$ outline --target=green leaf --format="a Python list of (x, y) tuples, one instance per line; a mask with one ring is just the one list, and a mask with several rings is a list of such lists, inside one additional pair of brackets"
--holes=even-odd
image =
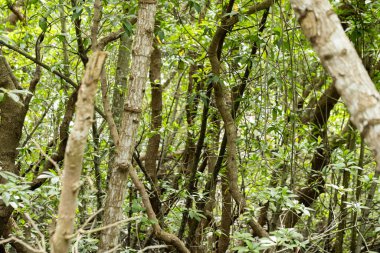
[(1, 197), (6, 206), (10, 205), (9, 204), (9, 201), (11, 196), (9, 192), (3, 192), (2, 195), (2, 197)]
[(44, 32), (46, 31), (48, 26), (47, 21), (48, 20), (44, 17), (41, 17), (39, 20), (39, 26), (42, 30)]
[(199, 14), (201, 11), (201, 7), (198, 3), (194, 1), (193, 4), (192, 8), (193, 7)]
[(9, 203), (11, 207), (12, 206), (15, 210), (16, 209), (18, 208), (18, 204), (15, 202), (11, 202)]
[(163, 31), (161, 30), (160, 29), (157, 33), (157, 35), (161, 42), (162, 41), (163, 41), (165, 37), (165, 35)]
[(71, 17), (73, 21), (74, 20), (75, 20), (79, 18), (80, 17), (83, 10), (83, 7), (79, 6), (77, 6), (73, 8), (73, 13)]

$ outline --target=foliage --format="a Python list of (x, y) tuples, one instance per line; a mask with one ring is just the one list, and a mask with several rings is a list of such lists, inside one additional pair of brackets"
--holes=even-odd
[[(132, 164), (138, 171), (152, 201), (156, 193), (159, 197), (161, 211), (157, 213), (159, 225), (178, 236), (184, 223), (182, 240), (206, 252), (216, 251), (223, 239), (224, 216), (230, 203), (229, 249), (239, 252), (259, 252), (271, 248), (281, 252), (300, 249), (310, 252), (330, 252), (338, 246), (345, 252), (351, 252), (351, 243), (361, 237), (370, 250), (376, 251), (380, 234), (378, 223), (380, 196), (378, 188), (371, 197), (371, 187), (379, 181), (374, 171), (375, 165), (372, 155), (364, 144), (361, 149), (361, 137), (349, 122), (349, 115), (343, 103), (329, 94), (330, 100), (318, 105), (334, 82), (325, 72), (315, 54), (301, 32), (288, 1), (277, 1), (270, 7), (264, 28), (260, 30), (264, 10), (247, 15), (249, 8), (260, 1), (229, 1), (234, 4), (227, 13), (227, 1), (166, 1), (160, 0), (156, 20), (154, 44), (161, 51), (160, 80), (150, 81), (142, 103), (141, 120)], [(32, 96), (24, 122), (16, 160), (16, 171), (0, 170), (0, 197), (4, 204), (16, 209), (12, 216), (18, 226), (13, 233), (37, 248), (41, 233), (49, 239), (49, 227), (53, 226), (58, 206), (65, 142), (72, 126), (72, 118), (65, 122), (71, 109), (69, 101), (76, 88), (58, 75), (63, 75), (79, 86), (85, 67), (85, 58), (92, 54), (90, 37), (94, 11), (94, 1), (75, 0), (71, 1), (10, 1), (0, 0), (0, 34), (1, 50), (20, 86), (17, 90), (0, 88), (0, 106), (9, 99), (21, 105), (27, 96)], [(75, 232), (103, 205), (116, 151), (105, 116), (104, 99), (99, 91), (96, 98), (97, 111), (84, 156)], [(379, 39), (379, 1), (332, 1), (344, 27), (375, 83), (379, 84), (380, 76)], [(222, 182), (228, 175), (227, 149), (222, 145), (226, 127), (216, 105), (215, 92), (212, 87), (217, 82), (225, 87), (225, 101), (230, 108), (239, 103), (234, 120), (237, 128), (237, 187), (248, 204), (244, 210), (222, 188)], [(104, 46), (109, 55), (105, 68), (107, 79), (107, 94), (116, 122), (121, 121), (116, 111), (125, 109), (121, 98), (128, 90), (128, 77), (118, 79), (122, 68), (128, 73), (131, 63), (119, 65), (122, 48), (127, 49), (129, 58), (134, 51), (120, 41), (121, 36)], [(102, 0), (102, 14), (98, 39), (120, 31), (129, 39), (133, 39), (139, 1)], [(145, 217), (140, 220), (120, 224), (122, 252), (135, 252), (163, 243), (151, 238), (150, 227), (157, 223)], [(220, 74), (214, 74), (209, 58), (209, 49), (218, 28), (226, 19), (235, 17), (238, 22), (228, 30), (220, 51)], [(146, 214), (147, 209), (142, 203), (142, 195), (129, 180), (127, 195), (120, 205), (126, 219)], [(99, 245), (99, 231), (75, 237), (72, 242), (73, 252), (95, 252)], [(147, 160), (153, 155), (146, 153), (150, 140), (160, 135), (156, 164), (157, 184), (146, 170)], [(153, 92), (158, 86), (162, 91), (161, 127), (152, 129)], [(36, 68), (36, 45), (38, 37), (43, 37), (40, 62), (46, 64), (35, 90), (29, 90)], [(258, 222), (270, 236), (259, 238), (247, 224), (253, 220)], [(86, 230), (102, 227), (102, 214), (98, 214), (87, 225)], [(16, 14), (9, 7), (11, 2), (25, 18), (14, 23), (10, 18)], [(25, 212), (30, 214), (38, 229), (22, 216)], [(342, 230), (344, 239), (341, 246), (335, 242)], [(319, 113), (327, 117), (326, 123), (318, 117)], [(345, 220), (344, 230), (337, 228)], [(193, 172), (195, 157), (199, 160)], [(201, 144), (202, 129), (205, 133)], [(50, 159), (56, 162), (49, 166)]]

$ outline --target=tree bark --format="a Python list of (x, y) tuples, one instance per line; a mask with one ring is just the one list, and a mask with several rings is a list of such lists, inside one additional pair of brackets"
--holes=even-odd
[(65, 159), (62, 180), (62, 188), (58, 212), (58, 216), (56, 229), (52, 239), (52, 248), (54, 253), (67, 253), (69, 248), (70, 236), (73, 232), (73, 228), (75, 219), (75, 213), (77, 206), (77, 197), (80, 187), (80, 178), (82, 166), (83, 156), (89, 130), (92, 125), (94, 110), (94, 101), (97, 88), (97, 84), (102, 70), (103, 64), (106, 58), (106, 53), (98, 51), (93, 54), (88, 63), (79, 92), (76, 107), (77, 113), (72, 132), (69, 137), (65, 154)]
[[(332, 77), (336, 88), (346, 105), (351, 115), (351, 121), (361, 134), (363, 138), (373, 152), (377, 164), (374, 177), (365, 206), (370, 207), (377, 184), (375, 181), (380, 174), (380, 96), (355, 49), (343, 30), (338, 17), (334, 12), (330, 4), (327, 0), (291, 0), (292, 7), (296, 13), (298, 20), (305, 35), (310, 41), (314, 49), (318, 55), (324, 67)], [(359, 237), (356, 247), (356, 252), (360, 251), (361, 243), (361, 237)], [(367, 216), (370, 209), (366, 209), (363, 213), (363, 217)]]
[(151, 58), (150, 67), (150, 72), (149, 76), (151, 85), (151, 124), (150, 128), (153, 133), (148, 142), (146, 153), (145, 169), (153, 184), (152, 186), (153, 190), (150, 196), (150, 200), (153, 208), (157, 215), (160, 211), (161, 205), (160, 201), (159, 196), (156, 196), (155, 192), (160, 193), (158, 182), (157, 173), (157, 162), (159, 158), (159, 148), (161, 137), (159, 131), (162, 125), (162, 99), (161, 74), (161, 52), (158, 47), (157, 43), (155, 43)]
[[(21, 136), (26, 111), (22, 104), (16, 102), (6, 95), (5, 95), (2, 101), (0, 101), (0, 144), (0, 166), (1, 170), (10, 172), (18, 175), (15, 164), (16, 159), (18, 154), (17, 149)], [(16, 79), (12, 74), (11, 69), (0, 50), (0, 87), (9, 90), (14, 90), (18, 85)], [(0, 201), (0, 238), (6, 229), (8, 221), (13, 210), (11, 206), (6, 206), (1, 199)], [(0, 177), (0, 184), (6, 183), (5, 179)]]
[[(229, 188), (232, 197), (238, 205), (239, 213), (244, 212), (246, 205), (245, 197), (241, 194), (238, 184), (238, 173), (237, 150), (236, 139), (237, 141), (237, 128), (234, 121), (233, 114), (230, 107), (225, 103), (229, 100), (227, 96), (228, 93), (224, 85), (220, 79), (220, 56), (223, 45), (223, 42), (226, 35), (238, 21), (238, 16), (237, 14), (231, 17), (227, 17), (222, 20), (220, 25), (216, 31), (208, 49), (208, 57), (211, 64), (212, 73), (216, 81), (213, 81), (213, 86), (215, 93), (216, 106), (223, 120), (226, 135), (227, 159), (227, 174), (229, 178)], [(274, 2), (270, 0), (266, 0), (261, 3), (251, 6), (245, 14), (251, 14), (269, 8)], [(261, 237), (266, 237), (269, 235), (258, 222), (252, 219), (249, 223), (255, 234)]]
[[(132, 159), (137, 132), (141, 115), (141, 110), (143, 97), (152, 49), (153, 36), (156, 8), (156, 1), (139, 1), (139, 6), (137, 22), (137, 29), (132, 48), (132, 59), (131, 74), (129, 78), (130, 85), (125, 99), (124, 110), (122, 117), (120, 137), (119, 141), (113, 140), (117, 143), (114, 167), (111, 173), (104, 210), (103, 221), (103, 225), (106, 226), (121, 220), (123, 215), (122, 205), (126, 195), (128, 172)], [(104, 252), (118, 246), (120, 231), (117, 227), (112, 227), (101, 232), (100, 241), (98, 252)]]
[[(23, 99), (19, 95), (19, 102), (4, 94), (2, 101), (0, 101), (0, 152), (0, 169), (16, 174), (20, 173), (14, 164), (18, 154), (17, 148), (22, 134), (22, 130), (26, 114), (29, 108), (30, 101), (39, 81), (41, 77), (41, 66), (37, 65), (32, 78), (29, 84), (29, 94)], [(2, 53), (0, 48), (0, 74), (0, 88), (10, 91), (17, 89), (22, 89), (16, 78), (13, 74), (11, 69)], [(8, 221), (12, 213), (13, 209), (11, 206), (6, 206), (2, 200), (0, 200), (0, 236), (7, 236), (2, 234), (6, 229)], [(41, 56), (41, 46), (40, 46), (44, 39), (44, 33), (41, 33), (36, 40), (35, 52), (36, 60), (40, 62)], [(6, 183), (5, 179), (0, 177), (0, 184)], [(0, 244), (0, 252), (4, 250), (4, 246)]]
[(228, 178), (224, 175), (222, 179), (222, 208), (221, 223), (220, 227), (221, 233), (220, 237), (218, 241), (218, 245), (217, 252), (219, 253), (223, 253), (227, 251), (228, 249), (229, 244), (230, 240), (230, 228), (233, 222), (232, 202), (232, 198), (230, 193), (229, 190), (228, 182)]

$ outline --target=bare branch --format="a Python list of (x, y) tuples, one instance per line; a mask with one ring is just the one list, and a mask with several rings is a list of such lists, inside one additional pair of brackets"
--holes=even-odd
[(8, 238), (0, 241), (0, 245), (8, 243), (13, 241), (18, 243), (20, 244), (30, 251), (30, 252), (35, 253), (46, 253), (46, 251), (44, 250), (36, 249), (32, 247), (32, 246), (20, 239), (14, 236), (12, 236)]
[(119, 138), (119, 134), (112, 113), (111, 105), (110, 104), (107, 93), (107, 78), (105, 69), (104, 68), (101, 74), (101, 85), (102, 97), (103, 105), (107, 122), (110, 130), (111, 135), (116, 147), (118, 146)]
[(55, 233), (52, 239), (52, 245), (54, 253), (67, 253), (69, 246), (69, 240), (66, 236), (72, 233), (75, 217), (75, 213), (77, 206), (77, 197), (80, 187), (80, 178), (82, 167), (83, 158), (85, 146), (87, 142), (87, 136), (93, 120), (94, 110), (94, 101), (98, 82), (107, 54), (101, 51), (97, 51), (91, 56), (87, 65), (78, 96), (78, 100), (76, 104), (76, 111), (77, 113), (73, 128), (69, 137), (65, 154), (65, 158), (62, 182), (62, 187), (58, 213), (57, 225)]
[(29, 54), (18, 48), (9, 44), (2, 40), (0, 40), (0, 45), (2, 45), (20, 54), (26, 58), (39, 65), (45, 69), (61, 78), (71, 85), (76, 88), (78, 87), (78, 84), (68, 77), (67, 77), (63, 74), (55, 70), (51, 70), (51, 67), (50, 67), (46, 64), (31, 56)]

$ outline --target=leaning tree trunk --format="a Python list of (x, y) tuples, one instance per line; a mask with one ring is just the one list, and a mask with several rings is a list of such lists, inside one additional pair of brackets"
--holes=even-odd
[[(126, 188), (129, 167), (131, 163), (138, 128), (141, 115), (141, 111), (142, 103), (152, 50), (153, 36), (156, 8), (157, 2), (152, 0), (146, 1), (140, 0), (137, 22), (137, 29), (132, 48), (132, 64), (128, 90), (125, 101), (124, 110), (122, 117), (121, 128), (119, 140), (115, 140), (116, 150), (116, 154), (114, 166), (110, 177), (103, 218), (103, 226), (107, 226), (123, 219), (123, 214), (122, 205), (126, 195), (127, 186)], [(98, 252), (104, 252), (112, 249), (118, 246), (120, 229), (116, 227), (102, 230)]]
[(64, 253), (68, 252), (70, 239), (70, 235), (72, 234), (75, 220), (75, 213), (77, 206), (77, 197), (80, 187), (80, 178), (82, 166), (83, 156), (89, 130), (92, 125), (94, 112), (94, 101), (98, 82), (106, 56), (106, 53), (98, 51), (93, 54), (88, 63), (79, 92), (76, 107), (76, 117), (72, 131), (69, 137), (65, 154), (63, 175), (62, 180), (62, 191), (60, 199), (56, 229), (52, 239), (52, 248), (54, 253)]
[[(329, 72), (333, 79), (336, 88), (340, 94), (348, 109), (351, 115), (351, 120), (373, 152), (377, 163), (374, 177), (378, 178), (380, 174), (380, 95), (377, 91), (353, 45), (345, 34), (338, 17), (333, 10), (328, 0), (291, 0), (292, 7), (295, 11), (302, 29), (307, 38), (308, 38), (319, 57), (325, 69)], [(376, 180), (373, 180), (366, 204), (371, 206), (376, 186)], [(360, 252), (361, 242), (361, 238), (357, 246), (356, 252)], [(363, 213), (363, 217), (368, 216), (369, 209)]]

